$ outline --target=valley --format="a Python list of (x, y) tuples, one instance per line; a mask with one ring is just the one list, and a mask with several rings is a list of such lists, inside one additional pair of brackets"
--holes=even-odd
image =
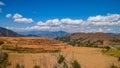
[[(120, 67), (120, 64), (118, 60), (118, 57), (116, 57), (108, 55), (107, 54), (102, 52), (104, 49), (105, 51), (107, 50), (103, 48), (85, 47), (79, 47), (71, 46), (67, 44), (60, 41), (48, 38), (29, 37), (28, 37), (1, 37), (0, 40), (3, 40), (4, 42), (4, 44), (0, 45), (1, 52), (5, 52), (9, 54), (8, 55), (9, 66), (6, 67), (9, 68), (16, 68), (18, 66), (22, 68), (35, 68), (33, 67), (37, 66), (41, 68), (56, 68), (54, 67), (60, 68), (64, 68), (64, 64), (68, 65), (67, 66), (67, 68), (74, 68), (72, 64), (74, 62), (72, 61), (77, 61), (79, 64), (81, 68), (111, 68), (111, 66), (115, 66)], [(61, 55), (62, 57), (63, 55), (64, 59), (59, 65), (58, 61), (60, 58)], [(118, 53), (120, 53), (119, 51)]]

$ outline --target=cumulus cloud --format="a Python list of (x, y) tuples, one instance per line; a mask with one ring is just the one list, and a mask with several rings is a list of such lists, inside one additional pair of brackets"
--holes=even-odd
[(48, 26), (59, 25), (60, 24), (59, 19), (54, 19), (52, 20), (48, 20), (45, 22), (39, 21), (37, 24), (37, 25), (42, 26)]
[[(37, 24), (31, 27), (21, 28), (17, 28), (17, 32), (18, 31), (30, 30), (28, 31), (33, 30), (44, 30), (55, 31), (59, 31), (74, 32), (120, 32), (120, 30), (118, 30), (120, 26), (120, 14), (109, 14), (105, 16), (100, 15), (87, 17), (89, 18), (85, 20), (79, 19), (72, 19), (68, 18), (60, 19), (56, 19), (48, 20), (44, 22), (41, 21), (37, 22)], [(17, 14), (16, 17), (13, 18), (21, 19), (19, 20), (23, 19), (22, 15)], [(10, 28), (10, 27), (8, 28), (13, 30), (16, 28)]]
[(16, 13), (16, 15), (15, 13), (13, 17), (14, 21), (14, 22), (23, 23), (32, 23), (34, 21), (30, 18), (25, 18), (20, 14)]
[(16, 13), (17, 14), (14, 14), (13, 18), (15, 19), (19, 19), (24, 17), (20, 14)]
[(1, 6), (5, 5), (1, 0), (0, 3)]
[(6, 18), (11, 18), (12, 16), (12, 14), (8, 14), (7, 13)]
[(120, 21), (119, 23), (120, 19), (120, 14), (108, 14), (107, 16), (103, 16), (99, 15), (98, 16), (88, 17), (87, 21), (89, 24), (101, 26), (106, 25), (106, 26), (109, 25), (120, 25)]
[(61, 23), (66, 24), (68, 24), (71, 25), (69, 24), (73, 25), (78, 24), (82, 24), (83, 22), (83, 20), (74, 20), (67, 18), (68, 19), (63, 19), (62, 18)]
[(25, 23), (32, 23), (34, 21), (30, 18), (18, 18), (20, 19), (15, 19), (14, 22)]

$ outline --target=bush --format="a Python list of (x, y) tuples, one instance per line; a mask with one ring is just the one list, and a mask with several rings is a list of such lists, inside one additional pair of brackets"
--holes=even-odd
[(75, 68), (81, 68), (81, 66), (75, 59), (72, 63), (72, 67)]
[(37, 65), (36, 65), (32, 68), (41, 68)]
[(109, 67), (112, 68), (119, 68), (113, 64)]
[(110, 46), (106, 46), (105, 48), (107, 52), (108, 51), (111, 49)]
[(18, 63), (15, 68), (20, 68), (20, 65)]
[(14, 68), (24, 68), (24, 65), (16, 64), (16, 67)]
[(2, 64), (6, 59), (7, 61), (8, 55), (8, 54), (4, 52), (3, 51), (0, 55), (0, 64)]
[(65, 60), (65, 59), (63, 55), (59, 55), (61, 56), (59, 57), (57, 62), (60, 64)]
[(68, 68), (68, 66), (66, 62), (64, 62), (63, 67), (64, 68)]
[(8, 54), (4, 52), (3, 51), (0, 55), (0, 68), (7, 68), (5, 67), (9, 66), (10, 63), (8, 63)]
[(0, 41), (0, 45), (4, 44), (4, 42), (2, 41)]

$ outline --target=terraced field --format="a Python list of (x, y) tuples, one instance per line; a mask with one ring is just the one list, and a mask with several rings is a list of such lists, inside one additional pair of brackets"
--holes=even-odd
[[(119, 62), (117, 57), (110, 56), (102, 53), (102, 49), (100, 48), (82, 47), (73, 47), (62, 42), (52, 39), (46, 38), (26, 37), (1, 37), (0, 40), (4, 41), (4, 44), (0, 46), (0, 48), (3, 52), (7, 52), (9, 56), (8, 58), (11, 65), (6, 68), (16, 68), (17, 65), (22, 66), (22, 68), (34, 68), (35, 65), (39, 66), (41, 68), (55, 68), (55, 67), (59, 68), (63, 68), (63, 64), (58, 64), (58, 59), (61, 54), (65, 59), (63, 60), (65, 61), (68, 67), (68, 68), (72, 68), (72, 62), (75, 60), (79, 63), (82, 68), (111, 68), (112, 65), (114, 65), (118, 67), (120, 67), (120, 62)], [(19, 51), (23, 51), (21, 52), (19, 54)], [(61, 51), (56, 51), (56, 50), (60, 50)], [(41, 50), (42, 48), (42, 52)], [(47, 53), (46, 51), (47, 49)]]

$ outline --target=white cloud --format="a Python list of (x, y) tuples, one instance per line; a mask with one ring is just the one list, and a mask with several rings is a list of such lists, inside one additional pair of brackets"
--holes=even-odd
[(6, 18), (11, 18), (12, 16), (12, 14), (8, 14), (7, 13)]
[(66, 24), (70, 24), (68, 25), (72, 24), (71, 25), (79, 24), (83, 23), (83, 20), (74, 20), (67, 18), (68, 19), (63, 19), (62, 18), (61, 23)]
[[(74, 19), (66, 18), (59, 20), (61, 19), (56, 19), (48, 20), (44, 22), (41, 21), (37, 22), (37, 24), (33, 26), (24, 28), (16, 28), (17, 30), (17, 32), (20, 31), (24, 31), (25, 29), (25, 31), (29, 30), (27, 31), (34, 30), (44, 30), (55, 31), (59, 31), (74, 32), (120, 32), (120, 30), (118, 30), (120, 26), (120, 14), (109, 14), (105, 16), (98, 15), (96, 16), (91, 16), (87, 18), (89, 19), (85, 20), (79, 19)], [(26, 20), (28, 20), (28, 19), (26, 19), (22, 17), (22, 15), (18, 14), (17, 13), (16, 17), (13, 18), (17, 18), (15, 20), (15, 22), (24, 22), (25, 20), (27, 21), (27, 24), (29, 21)], [(14, 30), (15, 28), (11, 28), (10, 27), (8, 28)], [(32, 19), (29, 19), (29, 20), (33, 21), (32, 20)]]
[(37, 25), (42, 26), (56, 26), (60, 25), (60, 23), (59, 19), (54, 19), (52, 20), (48, 20), (45, 22), (39, 21), (37, 24)]
[(89, 24), (101, 26), (106, 25), (120, 25), (120, 23), (117, 21), (120, 21), (120, 14), (109, 14), (106, 16), (101, 16), (101, 15), (90, 17), (92, 16), (88, 17), (87, 21)]
[(18, 18), (20, 19), (15, 19), (14, 22), (25, 23), (30, 23), (34, 21), (30, 18)]
[(14, 14), (13, 18), (16, 19), (20, 19), (24, 17), (20, 14), (16, 13), (17, 14)]
[(1, 6), (5, 5), (1, 0), (0, 3)]
[(13, 19), (14, 17), (14, 22), (23, 23), (32, 23), (34, 21), (30, 18), (25, 18), (20, 14), (16, 13), (15, 15), (14, 13)]

